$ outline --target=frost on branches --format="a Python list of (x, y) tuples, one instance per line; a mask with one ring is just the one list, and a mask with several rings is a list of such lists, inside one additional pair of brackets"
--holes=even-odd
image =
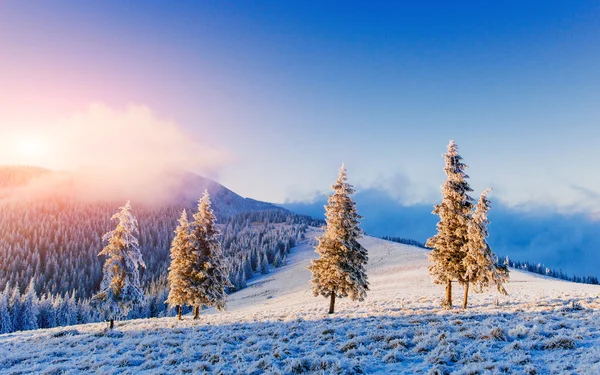
[(143, 303), (144, 296), (140, 286), (139, 273), (139, 267), (145, 267), (140, 251), (139, 243), (137, 238), (138, 232), (137, 219), (130, 213), (131, 208), (129, 201), (110, 219), (119, 221), (117, 227), (103, 236), (103, 241), (108, 241), (108, 245), (97, 255), (107, 257), (103, 269), (103, 279), (101, 283), (101, 289), (92, 299), (97, 303), (101, 303), (102, 308), (110, 322), (110, 328), (114, 328), (114, 319), (126, 315), (136, 305)]
[(38, 329), (37, 317), (39, 313), (38, 302), (38, 298), (35, 291), (35, 286), (34, 279), (32, 278), (24, 295), (21, 307), (20, 316), (20, 328), (23, 330), (33, 330)]
[(365, 269), (368, 259), (367, 251), (357, 240), (363, 235), (359, 227), (359, 216), (356, 210), (355, 203), (349, 196), (354, 193), (353, 186), (348, 183), (345, 168), (342, 164), (337, 181), (332, 187), (334, 192), (328, 199), (328, 203), (326, 207), (326, 222), (325, 233), (319, 238), (315, 251), (319, 254), (319, 258), (312, 261), (309, 268), (312, 273), (313, 292), (315, 296), (321, 295), (330, 298), (330, 315), (334, 312), (335, 298), (350, 297), (351, 300), (363, 301), (369, 288)]
[(194, 256), (190, 275), (188, 304), (194, 307), (194, 319), (198, 319), (199, 309), (201, 305), (214, 306), (220, 311), (225, 310), (226, 300), (225, 288), (231, 286), (228, 276), (228, 270), (218, 237), (219, 233), (216, 227), (216, 218), (212, 211), (210, 197), (207, 190), (199, 201), (198, 212), (193, 216), (194, 220), (191, 226), (190, 241)]
[(491, 206), (489, 201), (487, 195), (491, 189), (486, 189), (481, 195), (474, 212), (472, 218), (468, 231), (468, 242), (466, 248), (466, 255), (464, 259), (465, 273), (464, 278), (466, 282), (465, 298), (463, 304), (463, 308), (467, 307), (468, 288), (470, 283), (473, 285), (475, 292), (480, 293), (492, 285), (496, 286), (497, 290), (502, 294), (508, 294), (502, 284), (507, 281), (508, 271), (506, 267), (498, 265), (497, 257), (493, 254), (489, 245), (486, 239), (488, 235), (487, 226), (489, 222), (487, 218), (487, 214)]
[(462, 158), (458, 153), (458, 148), (454, 141), (450, 141), (445, 157), (446, 165), (444, 169), (447, 179), (442, 186), (442, 202), (434, 207), (433, 213), (440, 217), (437, 227), (438, 233), (426, 241), (426, 246), (432, 249), (428, 256), (432, 264), (429, 268), (430, 275), (434, 278), (434, 283), (446, 285), (446, 298), (443, 305), (448, 308), (452, 308), (452, 281), (455, 280), (464, 286), (465, 282), (464, 276), (466, 272), (463, 261), (466, 254), (465, 247), (468, 240), (468, 229), (474, 200), (467, 194), (472, 191), (467, 181), (468, 176), (464, 171), (469, 167), (461, 162)]
[(179, 220), (179, 224), (175, 231), (175, 236), (172, 242), (170, 252), (171, 261), (169, 269), (168, 279), (169, 283), (169, 293), (166, 302), (172, 307), (177, 306), (177, 311), (178, 319), (181, 319), (182, 305), (190, 303), (191, 276), (193, 264), (195, 260), (195, 256), (194, 251), (191, 245), (190, 227), (186, 210), (184, 209)]

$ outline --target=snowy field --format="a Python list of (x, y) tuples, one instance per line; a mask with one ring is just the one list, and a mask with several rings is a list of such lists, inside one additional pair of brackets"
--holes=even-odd
[[(427, 274), (426, 252), (422, 249), (368, 237), (361, 241), (371, 254), (368, 269), (371, 288), (367, 299), (361, 303), (344, 299), (336, 301), (336, 315), (327, 316), (328, 299), (312, 297), (309, 284), (310, 274), (306, 267), (315, 254), (309, 242), (294, 248), (286, 266), (252, 281), (248, 288), (230, 296), (226, 314), (206, 309), (199, 320), (167, 318), (119, 322), (115, 331), (106, 333), (106, 324), (93, 324), (0, 335), (0, 374), (198, 374), (296, 374), (309, 373), (332, 374), (387, 374), (391, 373), (422, 374), (600, 374), (600, 287), (566, 282), (512, 270), (510, 281), (506, 286), (509, 297), (493, 293), (481, 295), (471, 294), (469, 310), (444, 310), (439, 306), (445, 287), (432, 284)], [(454, 289), (454, 305), (460, 306), (463, 290), (456, 285)]]

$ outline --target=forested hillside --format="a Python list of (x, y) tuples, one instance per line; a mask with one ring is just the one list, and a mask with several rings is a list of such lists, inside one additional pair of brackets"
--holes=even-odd
[[(41, 297), (40, 306), (52, 307), (56, 310), (89, 310), (88, 298), (98, 289), (102, 276), (103, 259), (97, 255), (103, 247), (102, 236), (116, 225), (109, 219), (123, 202), (93, 202), (55, 190), (45, 196), (12, 194), (0, 202), (0, 289), (5, 297), (0, 299), (0, 315), (4, 298), (13, 316), (12, 330), (24, 328), (16, 317), (19, 302), (26, 302), (22, 296), (31, 282), (36, 298)], [(228, 259), (230, 279), (235, 289), (242, 288), (255, 273), (262, 274), (269, 272), (269, 268), (285, 264), (288, 252), (304, 234), (308, 225), (321, 225), (307, 216), (300, 216), (270, 204), (243, 198), (213, 181), (189, 174), (182, 182), (182, 188), (171, 202), (155, 204), (138, 202), (132, 197), (133, 213), (139, 221), (141, 251), (146, 267), (142, 273), (142, 284), (146, 290), (147, 302), (134, 316), (156, 316), (164, 314), (167, 289), (166, 276), (169, 264), (169, 250), (178, 218), (184, 208), (190, 213), (195, 210), (196, 198), (190, 198), (196, 188), (199, 198), (204, 187), (212, 192), (224, 252)], [(3, 186), (19, 187), (36, 178), (33, 172), (50, 173), (43, 170), (24, 168), (22, 174), (10, 167), (10, 175), (0, 173)], [(88, 312), (79, 312), (80, 317), (49, 322), (38, 313), (38, 327), (97, 320)]]

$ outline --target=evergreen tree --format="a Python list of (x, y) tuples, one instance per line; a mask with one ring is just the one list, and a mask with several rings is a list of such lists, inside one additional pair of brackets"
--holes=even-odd
[(10, 288), (8, 283), (4, 290), (0, 295), (0, 334), (5, 333), (9, 333), (13, 331), (13, 326), (11, 317), (10, 313), (9, 298), (9, 294)]
[(103, 278), (100, 291), (94, 297), (94, 301), (101, 303), (104, 311), (110, 322), (110, 328), (114, 328), (114, 318), (126, 316), (133, 306), (144, 302), (144, 296), (140, 287), (139, 274), (139, 267), (145, 267), (141, 254), (137, 237), (138, 233), (137, 221), (130, 211), (131, 207), (129, 201), (110, 219), (119, 221), (115, 229), (103, 235), (103, 241), (107, 241), (108, 245), (97, 255), (107, 257), (103, 269)]
[(66, 302), (68, 312), (69, 312), (67, 321), (68, 321), (67, 325), (74, 325), (78, 323), (78, 317), (79, 309), (75, 301), (75, 293), (76, 292), (72, 291), (69, 297), (65, 296), (65, 304)]
[(316, 297), (320, 295), (330, 298), (329, 315), (334, 313), (335, 299), (349, 296), (351, 300), (364, 300), (369, 287), (365, 267), (368, 260), (368, 252), (358, 241), (362, 234), (359, 225), (360, 216), (356, 210), (355, 203), (349, 196), (354, 193), (354, 187), (347, 182), (346, 168), (342, 164), (336, 183), (332, 185), (333, 193), (328, 199), (328, 203), (326, 207), (326, 223), (324, 234), (319, 238), (315, 251), (319, 254), (319, 258), (312, 261), (309, 268), (312, 273), (313, 292)]
[(53, 299), (47, 294), (40, 299), (39, 307), (38, 326), (41, 328), (51, 328), (56, 326), (56, 311), (53, 305)]
[(440, 217), (437, 227), (438, 233), (426, 241), (426, 246), (432, 249), (429, 254), (429, 258), (432, 264), (428, 267), (435, 284), (446, 284), (446, 298), (444, 302), (444, 307), (452, 308), (452, 281), (455, 280), (465, 286), (465, 269), (463, 261), (466, 254), (465, 247), (468, 241), (468, 231), (473, 205), (473, 199), (467, 194), (472, 191), (467, 181), (468, 175), (464, 172), (468, 167), (462, 162), (462, 158), (458, 153), (458, 148), (454, 141), (450, 141), (447, 151), (444, 155), (446, 163), (444, 170), (447, 178), (442, 187), (442, 202), (434, 207), (433, 213)]
[(21, 294), (18, 285), (14, 285), (9, 301), (9, 305), (11, 316), (11, 322), (13, 331), (17, 331), (21, 330), (20, 324), (21, 304)]
[(92, 314), (90, 306), (89, 300), (86, 299), (77, 303), (74, 299), (72, 303), (76, 309), (77, 314), (76, 315), (76, 320), (74, 324), (84, 324), (88, 322), (92, 321)]
[(168, 279), (170, 287), (168, 297), (166, 301), (171, 307), (177, 306), (177, 311), (178, 319), (181, 319), (182, 307), (188, 302), (191, 287), (190, 283), (191, 279), (192, 265), (194, 261), (194, 254), (191, 241), (189, 224), (186, 210), (184, 209), (179, 220), (179, 224), (175, 231), (175, 236), (172, 242), (170, 253), (171, 261), (169, 269)]
[[(487, 218), (487, 214), (491, 206), (490, 202), (487, 198), (487, 194), (492, 189), (486, 189), (481, 195), (475, 208), (468, 231), (468, 241), (464, 261), (465, 273), (464, 277), (465, 281), (465, 293), (463, 303), (463, 309), (467, 309), (467, 304), (469, 284), (473, 284), (476, 293), (481, 293), (491, 285), (495, 285), (500, 293), (506, 295), (507, 293), (503, 286), (508, 276), (507, 271), (503, 266), (499, 266), (497, 258), (492, 252), (490, 247), (486, 239), (488, 235), (487, 225), (490, 223)], [(537, 267), (541, 270), (541, 264)]]
[(269, 265), (266, 253), (263, 252), (262, 255), (260, 262), (260, 273), (264, 275), (268, 273), (268, 265)]
[(30, 282), (23, 298), (20, 315), (20, 326), (22, 330), (34, 330), (38, 328), (38, 317), (39, 313), (38, 302), (38, 298), (36, 294), (35, 289), (34, 279), (32, 278)]
[(229, 281), (225, 258), (218, 238), (219, 233), (216, 227), (216, 218), (211, 208), (210, 194), (205, 189), (203, 197), (199, 200), (197, 213), (193, 216), (194, 220), (191, 226), (191, 243), (195, 257), (192, 267), (192, 271), (190, 279), (190, 292), (188, 304), (194, 307), (194, 319), (198, 318), (201, 305), (214, 306), (220, 311), (225, 310), (226, 300), (225, 288), (232, 286)]

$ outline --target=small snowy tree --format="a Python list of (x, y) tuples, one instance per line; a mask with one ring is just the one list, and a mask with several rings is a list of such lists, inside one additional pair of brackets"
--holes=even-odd
[(77, 308), (74, 299), (65, 294), (64, 298), (60, 296), (57, 297), (54, 302), (54, 306), (56, 313), (56, 318), (55, 318), (57, 326), (67, 326), (72, 325), (77, 323)]
[(488, 235), (487, 225), (490, 223), (487, 218), (487, 214), (491, 206), (489, 201), (487, 195), (491, 189), (486, 189), (481, 195), (475, 208), (468, 231), (468, 242), (466, 248), (466, 254), (463, 261), (465, 269), (465, 289), (463, 303), (463, 309), (467, 308), (469, 284), (473, 284), (476, 293), (481, 293), (491, 285), (495, 285), (500, 293), (506, 295), (507, 293), (503, 286), (507, 278), (507, 270), (503, 266), (499, 266), (497, 258), (492, 252), (490, 247), (486, 239)]
[(57, 318), (56, 315), (56, 311), (53, 304), (53, 298), (48, 294), (47, 294), (40, 298), (39, 307), (38, 326), (41, 328), (51, 328), (56, 326), (56, 322)]
[(169, 269), (168, 279), (169, 283), (169, 293), (166, 301), (171, 308), (177, 306), (177, 315), (179, 320), (181, 320), (182, 306), (188, 302), (189, 298), (192, 267), (194, 260), (194, 254), (191, 241), (190, 232), (190, 227), (186, 210), (183, 210), (177, 227), (175, 231), (175, 236), (172, 242), (170, 251), (171, 263)]
[(452, 308), (452, 281), (455, 280), (464, 285), (465, 270), (463, 260), (466, 254), (465, 247), (468, 240), (468, 231), (473, 205), (473, 199), (467, 194), (472, 191), (467, 181), (468, 175), (464, 172), (467, 167), (462, 161), (462, 157), (458, 153), (458, 148), (454, 141), (450, 141), (447, 151), (444, 155), (446, 163), (444, 170), (448, 178), (442, 186), (442, 202), (434, 207), (433, 213), (440, 217), (437, 227), (438, 233), (426, 241), (426, 246), (432, 249), (429, 254), (430, 262), (429, 271), (436, 284), (446, 284), (446, 298), (443, 305), (448, 308)]
[(201, 305), (214, 306), (220, 311), (225, 310), (226, 300), (225, 288), (232, 286), (229, 281), (228, 270), (218, 237), (219, 233), (216, 227), (216, 218), (211, 208), (211, 203), (209, 194), (206, 189), (198, 204), (198, 212), (193, 216), (194, 220), (191, 226), (191, 244), (194, 254), (194, 258), (190, 280), (188, 305), (194, 306), (194, 319), (198, 318)]
[(22, 305), (21, 300), (21, 295), (18, 284), (13, 287), (11, 295), (9, 299), (9, 307), (11, 314), (11, 322), (13, 331), (17, 331), (21, 330), (20, 321), (20, 317)]
[(269, 272), (269, 268), (268, 267), (269, 265), (267, 257), (266, 252), (263, 252), (260, 259), (260, 270), (261, 274), (265, 275), (266, 274)]
[(314, 248), (320, 257), (311, 262), (309, 268), (312, 273), (313, 292), (316, 297), (320, 295), (330, 298), (329, 314), (333, 314), (336, 297), (341, 298), (349, 296), (351, 300), (363, 301), (369, 288), (365, 267), (368, 261), (368, 252), (358, 241), (362, 234), (359, 225), (360, 216), (356, 210), (355, 203), (349, 196), (354, 193), (354, 187), (347, 182), (346, 168), (342, 165), (336, 182), (332, 187), (334, 192), (328, 199), (328, 203), (326, 207), (326, 223), (324, 234), (318, 238), (318, 245)]
[(0, 334), (13, 332), (13, 326), (9, 306), (9, 297), (10, 287), (8, 282), (4, 290), (0, 295)]
[(38, 302), (38, 298), (35, 289), (34, 279), (32, 278), (24, 295), (21, 307), (20, 318), (20, 325), (22, 330), (33, 330), (38, 329), (38, 317), (39, 313)]
[(103, 269), (103, 278), (100, 291), (92, 299), (97, 303), (101, 303), (103, 309), (110, 322), (110, 328), (114, 328), (114, 319), (126, 315), (134, 305), (144, 302), (144, 296), (140, 286), (139, 273), (139, 267), (145, 267), (140, 251), (139, 243), (137, 238), (138, 232), (137, 220), (131, 213), (130, 201), (128, 202), (110, 219), (119, 221), (116, 228), (103, 236), (103, 240), (109, 243), (98, 255), (107, 257)]

